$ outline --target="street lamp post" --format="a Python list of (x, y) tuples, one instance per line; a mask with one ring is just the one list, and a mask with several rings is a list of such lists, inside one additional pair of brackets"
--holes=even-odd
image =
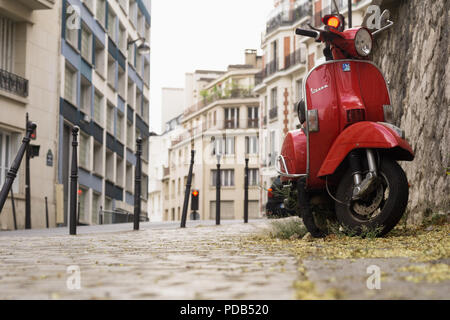
[(72, 155), (71, 174), (70, 179), (71, 183), (70, 188), (70, 208), (69, 227), (70, 235), (76, 235), (77, 223), (77, 200), (78, 178), (78, 162), (77, 157), (78, 141), (77, 139), (79, 130), (79, 126), (74, 126), (72, 130), (72, 134), (73, 138), (72, 143)]
[(216, 183), (216, 225), (220, 225), (220, 205), (221, 199), (220, 201), (221, 183), (221, 173), (220, 164), (221, 154), (218, 153), (216, 156), (217, 158), (217, 164)]
[(136, 157), (135, 178), (135, 182), (134, 205), (134, 225), (133, 229), (136, 231), (139, 230), (140, 219), (141, 211), (141, 179), (142, 169), (141, 165), (142, 145), (142, 139), (140, 136), (136, 141)]
[(249, 170), (248, 163), (249, 165), (249, 160), (247, 157), (245, 160), (245, 181), (244, 200), (244, 223), (248, 223), (248, 197), (249, 179)]

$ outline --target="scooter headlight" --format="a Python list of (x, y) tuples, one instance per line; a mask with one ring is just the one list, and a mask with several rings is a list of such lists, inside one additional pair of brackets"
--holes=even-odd
[(357, 52), (360, 56), (365, 57), (369, 55), (371, 53), (372, 49), (373, 42), (372, 37), (368, 30), (364, 28), (362, 28), (356, 33), (355, 40), (355, 48)]

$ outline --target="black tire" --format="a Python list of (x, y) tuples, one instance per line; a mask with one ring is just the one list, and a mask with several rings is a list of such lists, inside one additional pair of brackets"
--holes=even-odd
[[(364, 228), (367, 230), (378, 230), (377, 236), (382, 236), (386, 234), (394, 228), (400, 220), (404, 213), (408, 203), (409, 191), (408, 183), (406, 175), (403, 170), (397, 162), (386, 157), (381, 160), (381, 166), (379, 166), (378, 175), (383, 182), (383, 198), (379, 206), (374, 212), (378, 211), (376, 215), (369, 218), (358, 214), (354, 209), (354, 201), (351, 205), (347, 205), (336, 202), (336, 214), (340, 224), (357, 235), (361, 235)], [(339, 200), (348, 203), (351, 197), (353, 186), (353, 178), (351, 172), (347, 171), (338, 186), (336, 197)], [(388, 196), (385, 195), (388, 187)]]

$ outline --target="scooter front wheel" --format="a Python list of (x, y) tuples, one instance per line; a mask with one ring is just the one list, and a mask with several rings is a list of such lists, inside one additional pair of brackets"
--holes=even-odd
[(336, 202), (336, 214), (339, 222), (344, 228), (345, 232), (357, 235), (361, 235), (365, 232), (374, 231), (376, 236), (382, 236), (386, 234), (397, 225), (406, 209), (409, 195), (409, 190), (406, 175), (403, 170), (397, 162), (387, 157), (384, 157), (378, 170), (378, 179), (377, 184), (373, 191), (363, 199), (357, 200), (351, 200), (354, 184), (352, 175), (349, 170), (339, 183), (336, 195), (337, 199), (343, 200), (342, 203)]

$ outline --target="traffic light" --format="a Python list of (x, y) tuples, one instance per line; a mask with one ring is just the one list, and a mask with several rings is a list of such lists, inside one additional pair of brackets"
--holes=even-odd
[(35, 128), (30, 137), (32, 141), (33, 140), (36, 140), (37, 136), (37, 128)]
[(199, 190), (193, 190), (191, 193), (191, 210), (195, 211), (199, 210)]

